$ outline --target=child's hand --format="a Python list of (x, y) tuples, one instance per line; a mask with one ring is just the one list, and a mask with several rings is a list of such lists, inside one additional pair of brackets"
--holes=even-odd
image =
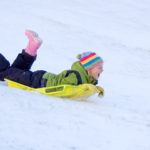
[(98, 96), (101, 98), (105, 97), (104, 96), (104, 89), (102, 87), (98, 86), (96, 86), (97, 90), (98, 94), (99, 92)]

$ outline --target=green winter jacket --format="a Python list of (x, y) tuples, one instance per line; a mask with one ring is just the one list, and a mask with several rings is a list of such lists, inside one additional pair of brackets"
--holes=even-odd
[[(47, 80), (46, 85), (46, 87), (54, 86), (59, 85), (65, 84), (78, 85), (79, 83), (77, 77), (75, 73), (69, 73), (67, 77), (66, 75), (68, 71), (69, 70), (66, 70), (57, 75), (52, 73), (46, 72), (43, 76), (42, 78)], [(97, 84), (97, 80), (93, 79), (93, 77), (89, 76), (87, 71), (84, 68), (80, 62), (81, 61), (76, 61), (78, 62), (73, 63), (70, 71), (77, 71), (79, 74), (81, 78), (82, 83), (79, 84), (91, 83), (89, 84), (95, 84), (93, 85)]]

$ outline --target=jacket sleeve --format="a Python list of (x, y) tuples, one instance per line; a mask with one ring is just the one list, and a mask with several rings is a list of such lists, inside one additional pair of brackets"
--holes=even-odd
[(78, 85), (78, 81), (75, 74), (74, 73), (70, 73), (67, 77), (65, 77), (61, 80), (61, 84), (67, 84), (74, 85)]

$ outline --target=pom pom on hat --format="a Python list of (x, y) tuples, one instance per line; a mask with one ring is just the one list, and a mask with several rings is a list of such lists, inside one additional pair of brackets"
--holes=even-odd
[(79, 59), (84, 68), (88, 71), (89, 70), (99, 65), (100, 64), (104, 63), (103, 62), (102, 58), (99, 56), (94, 52), (84, 52), (84, 53), (77, 55), (77, 59)]
[(78, 54), (77, 57), (77, 59), (81, 59), (81, 54)]

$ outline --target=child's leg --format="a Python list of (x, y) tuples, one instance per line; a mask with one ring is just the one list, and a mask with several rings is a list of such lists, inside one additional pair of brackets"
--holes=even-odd
[[(10, 67), (10, 64), (6, 58), (1, 54), (0, 55), (0, 81), (4, 81), (5, 77), (6, 78), (19, 83), (32, 87), (37, 88), (45, 86), (44, 84), (43, 86), (42, 80), (41, 82), (42, 77), (45, 72), (44, 70), (40, 70), (38, 71), (32, 72), (28, 70), (32, 64), (35, 58), (35, 57), (28, 55), (23, 51), (23, 53), (18, 55), (18, 56), (13, 65), (13, 67)], [(19, 69), (22, 68), (24, 69)], [(28, 69), (27, 67), (28, 65)], [(27, 60), (24, 60), (25, 59)], [(27, 65), (24, 65), (25, 64)]]
[(10, 64), (8, 60), (1, 54), (0, 55), (0, 72), (4, 71), (5, 70), (10, 67)]
[(28, 36), (29, 40), (29, 42), (27, 48), (20, 54), (17, 57), (11, 66), (10, 68), (9, 62), (5, 59), (5, 57), (1, 55), (0, 56), (0, 80), (3, 81), (5, 77), (6, 78), (12, 80), (25, 85), (36, 88), (41, 87), (43, 87), (43, 83), (41, 81), (42, 77), (45, 72), (46, 71), (41, 70), (33, 72), (29, 71), (33, 63), (36, 58), (37, 49), (39, 48), (42, 42), (43, 41), (39, 40), (38, 36), (31, 31), (26, 31), (26, 35)]
[(10, 68), (10, 64), (8, 60), (1, 54), (0, 55), (0, 81), (4, 81), (5, 76), (4, 72)]
[(15, 60), (11, 66), (12, 67), (24, 70), (30, 70), (31, 67), (36, 58), (36, 56), (32, 56), (28, 54), (23, 50), (22, 53), (18, 54), (17, 58)]
[[(19, 54), (13, 65), (13, 67), (10, 67), (10, 65), (8, 61), (1, 53), (0, 56), (0, 81), (4, 81), (5, 77), (6, 78), (19, 83), (32, 87), (37, 88), (45, 86), (41, 80), (43, 75), (46, 71), (42, 70), (37, 71), (33, 72), (32, 72), (28, 70), (33, 62), (34, 60), (33, 56), (24, 56), (24, 54)], [(26, 64), (25, 67), (25, 69), (23, 65)], [(23, 61), (25, 60), (23, 59), (29, 59), (27, 60)], [(24, 69), (19, 69), (22, 68)], [(25, 53), (24, 51), (23, 53)], [(28, 69), (27, 67), (28, 65)]]
[(26, 49), (24, 50), (23, 51), (21, 54), (19, 54), (13, 63), (12, 66), (13, 67), (25, 70), (29, 70), (31, 67), (33, 63), (36, 58), (37, 50), (40, 46), (42, 44), (42, 40), (41, 40), (36, 32), (30, 30), (26, 30), (25, 33), (29, 40), (29, 42)]
[(36, 72), (26, 71), (16, 68), (10, 68), (6, 70), (3, 74), (4, 77), (8, 79), (22, 84), (25, 85), (30, 86), (28, 87), (39, 88), (44, 86), (46, 85), (43, 85), (42, 81), (42, 77), (46, 71), (42, 70), (34, 71)]
[(5, 79), (9, 74), (9, 76), (13, 76), (14, 78), (14, 74), (16, 78), (21, 78), (19, 77), (20, 73), (21, 72), (28, 71), (31, 67), (31, 66), (36, 58), (36, 56), (34, 57), (30, 55), (23, 51), (21, 54), (19, 54), (11, 66), (10, 65), (9, 61), (1, 54), (0, 55), (0, 80), (3, 81), (4, 81), (4, 77)]

